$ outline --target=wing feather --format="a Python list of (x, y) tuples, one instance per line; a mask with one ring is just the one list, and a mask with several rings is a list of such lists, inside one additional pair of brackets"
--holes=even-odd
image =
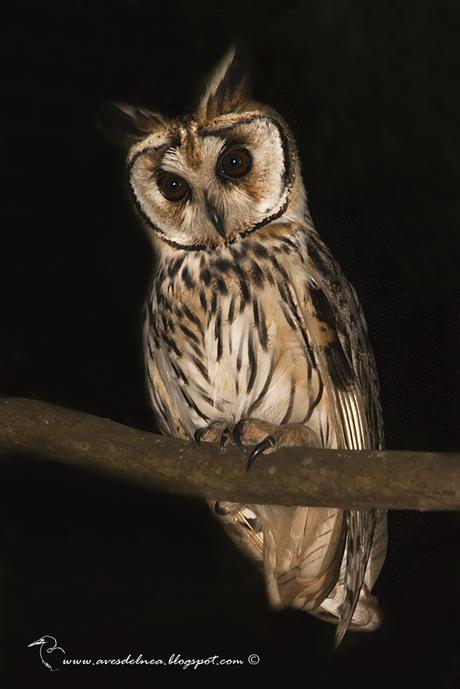
[[(383, 448), (383, 427), (375, 362), (368, 338), (366, 325), (356, 293), (315, 231), (311, 230), (308, 236), (308, 251), (311, 273), (310, 283), (306, 286), (302, 310), (312, 342), (329, 405), (329, 415), (338, 447), (350, 449)], [(384, 557), (386, 529), (384, 512), (349, 510), (345, 512), (347, 530), (344, 563), (345, 567), (341, 584), (343, 594), (335, 643), (340, 643), (353, 618), (371, 558), (373, 537), (376, 521), (379, 521), (379, 537), (373, 564), (381, 566)]]

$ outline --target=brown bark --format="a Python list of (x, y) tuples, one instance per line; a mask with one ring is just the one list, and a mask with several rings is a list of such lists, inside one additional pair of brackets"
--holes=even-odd
[(460, 453), (432, 453), (428, 452), (323, 450), (307, 448), (287, 448), (259, 458), (249, 473), (246, 469), (247, 456), (233, 445), (222, 455), (215, 446), (199, 447), (194, 443), (164, 437), (131, 428), (96, 416), (38, 401), (15, 398), (0, 398), (0, 455), (4, 461), (8, 456), (23, 455), (71, 465), (108, 474), (129, 481), (174, 493), (242, 503), (325, 506), (360, 508), (380, 507), (416, 510), (460, 510)]

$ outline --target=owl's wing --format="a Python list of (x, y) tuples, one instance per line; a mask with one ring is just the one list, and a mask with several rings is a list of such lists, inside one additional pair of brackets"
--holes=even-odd
[[(374, 358), (369, 342), (363, 313), (354, 290), (315, 231), (311, 230), (308, 235), (309, 278), (302, 292), (296, 294), (314, 355), (317, 368), (324, 386), (327, 409), (327, 423), (331, 425), (327, 436), (335, 437), (337, 448), (358, 449), (383, 448), (383, 429), (378, 380)], [(369, 561), (376, 522), (382, 520), (382, 515), (375, 510), (364, 511), (348, 510), (345, 514), (347, 528), (345, 566), (342, 574), (344, 596), (335, 641), (340, 642), (350, 623), (357, 604)]]
[(302, 294), (297, 294), (316, 357), (316, 363), (328, 394), (330, 417), (340, 446), (351, 449), (378, 449), (383, 447), (383, 428), (379, 394), (379, 386), (374, 357), (369, 342), (364, 315), (353, 287), (348, 282), (327, 248), (313, 229), (308, 233), (309, 279)]

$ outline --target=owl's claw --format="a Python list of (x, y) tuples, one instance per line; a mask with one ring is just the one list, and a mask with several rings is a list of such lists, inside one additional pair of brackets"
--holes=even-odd
[(244, 421), (239, 421), (235, 426), (233, 430), (233, 437), (235, 441), (238, 446), (242, 451), (246, 452), (248, 451), (246, 447), (244, 445), (241, 440), (241, 436), (243, 429)]
[(201, 446), (203, 437), (207, 434), (209, 428), (205, 427), (203, 428), (197, 429), (194, 434), (194, 439), (198, 446)]
[(219, 420), (211, 422), (208, 426), (198, 429), (194, 432), (194, 440), (200, 446), (205, 443), (217, 445), (221, 453), (224, 453), (228, 444), (234, 442), (245, 453), (250, 452), (247, 464), (247, 471), (251, 468), (258, 456), (264, 453), (271, 453), (280, 447), (289, 446), (318, 446), (318, 441), (312, 430), (300, 424), (291, 424), (279, 426), (259, 419), (244, 418), (234, 425), (226, 420)]
[(229, 439), (230, 435), (228, 429), (224, 429), (220, 437), (220, 443), (219, 445), (221, 454), (222, 453), (224, 453), (226, 445)]
[(249, 456), (246, 468), (248, 472), (259, 455), (264, 453), (265, 451), (274, 447), (276, 442), (274, 436), (268, 436), (255, 447), (251, 452)]
[(254, 447), (250, 452), (247, 464), (247, 470), (249, 470), (254, 462), (261, 453), (271, 453), (282, 447), (292, 447), (296, 446), (305, 447), (320, 447), (319, 440), (314, 432), (308, 427), (301, 424), (294, 424), (278, 425), (267, 422), (260, 419), (246, 418), (239, 421), (235, 426), (233, 432), (233, 437), (236, 443), (245, 451), (248, 445)]
[(225, 450), (226, 446), (231, 437), (231, 431), (225, 422), (221, 421), (213, 422), (206, 427), (197, 429), (194, 433), (194, 440), (200, 447), (204, 444), (217, 444), (222, 454)]

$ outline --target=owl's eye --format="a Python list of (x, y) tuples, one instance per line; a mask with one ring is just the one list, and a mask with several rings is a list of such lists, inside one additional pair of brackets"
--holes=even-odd
[(223, 153), (218, 160), (217, 169), (218, 172), (221, 176), (232, 179), (239, 179), (245, 176), (252, 168), (252, 159), (248, 150), (243, 148), (234, 148)]
[(156, 178), (158, 187), (163, 196), (168, 200), (174, 202), (179, 202), (184, 200), (190, 193), (190, 188), (186, 181), (181, 177), (173, 173), (164, 171), (159, 171)]

